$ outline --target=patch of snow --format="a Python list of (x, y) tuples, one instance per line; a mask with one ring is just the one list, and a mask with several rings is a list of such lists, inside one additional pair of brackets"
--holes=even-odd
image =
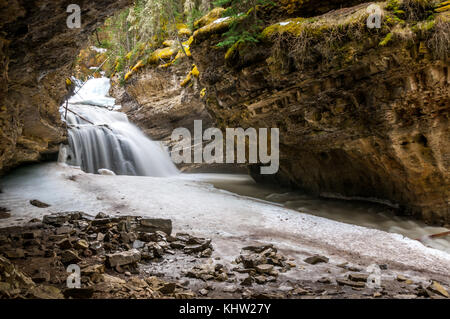
[(116, 174), (112, 171), (108, 169), (99, 169), (98, 172), (100, 175), (104, 175), (115, 176)]
[(95, 47), (97, 46), (91, 46), (90, 49), (99, 53), (103, 53), (107, 52), (107, 49), (101, 48)]
[(229, 19), (231, 18), (229, 17), (224, 17), (222, 18), (216, 19), (213, 23), (213, 24), (217, 24), (228, 20)]

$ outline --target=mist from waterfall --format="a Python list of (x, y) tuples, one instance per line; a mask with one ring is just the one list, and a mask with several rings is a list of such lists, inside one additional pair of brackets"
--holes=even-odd
[[(67, 164), (81, 167), (83, 171), (90, 173), (98, 173), (98, 169), (108, 169), (119, 175), (129, 175), (163, 177), (177, 174), (178, 171), (166, 150), (157, 142), (153, 141), (144, 135), (142, 131), (130, 122), (125, 114), (117, 111), (120, 107), (115, 105), (115, 99), (109, 96), (110, 82), (109, 78), (95, 78), (89, 80), (79, 89), (79, 85), (75, 90), (76, 94), (69, 99), (69, 111), (67, 117), (69, 148), (65, 150), (65, 155)], [(65, 103), (60, 108), (61, 116), (65, 119)]]

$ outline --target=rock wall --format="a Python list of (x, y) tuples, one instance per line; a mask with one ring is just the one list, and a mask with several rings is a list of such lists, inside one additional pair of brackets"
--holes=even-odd
[(182, 62), (167, 69), (150, 66), (146, 68), (141, 72), (136, 74), (125, 86), (120, 86), (117, 82), (113, 85), (111, 95), (117, 98), (117, 103), (122, 105), (122, 110), (128, 115), (130, 120), (141, 128), (147, 135), (156, 140), (166, 140), (170, 138), (173, 130), (180, 127), (187, 128), (193, 132), (193, 128), (194, 120), (202, 120), (204, 127), (208, 127), (212, 126), (213, 120), (207, 111), (200, 95), (199, 82), (194, 78), (191, 85), (181, 86), (183, 80), (192, 68), (192, 61), (184, 58)]
[(66, 8), (73, 2), (63, 0), (49, 1), (11, 0), (13, 1), (0, 1), (0, 135), (0, 172), (3, 172), (22, 163), (40, 160), (58, 151), (58, 144), (65, 140), (65, 132), (62, 128), (58, 108), (66, 93), (65, 80), (71, 73), (71, 67), (79, 50), (84, 46), (88, 37), (104, 20), (107, 16), (131, 3), (130, 0), (77, 1), (81, 8), (81, 19), (82, 27), (78, 29), (69, 29), (66, 24), (67, 17)]
[(382, 30), (369, 30), (366, 26), (368, 4), (333, 11), (307, 19), (280, 20), (263, 31), (263, 41), (256, 45), (241, 45), (227, 51), (216, 47), (227, 27), (227, 21), (205, 26), (195, 32), (191, 52), (200, 72), (200, 81), (207, 89), (207, 108), (216, 118), (221, 127), (280, 127), (281, 168), (277, 176), (259, 176), (256, 169), (252, 169), (257, 180), (286, 183), (314, 194), (384, 199), (399, 207), (401, 212), (414, 215), (428, 222), (440, 224), (450, 223), (449, 198), (450, 192), (449, 181), (450, 139), (448, 118), (450, 101), (448, 47), (449, 13), (437, 13), (433, 22), (413, 21), (396, 16), (400, 11), (379, 3), (385, 10)]

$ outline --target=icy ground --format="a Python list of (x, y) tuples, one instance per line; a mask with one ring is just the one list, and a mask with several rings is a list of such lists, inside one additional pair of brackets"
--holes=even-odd
[[(300, 266), (286, 274), (293, 279), (317, 279), (323, 276), (324, 266), (304, 267), (303, 259), (314, 254), (320, 254), (331, 258), (327, 268), (334, 266), (331, 274), (343, 272), (337, 265), (345, 262), (365, 268), (373, 263), (389, 265), (383, 275), (388, 277), (400, 273), (424, 280), (433, 278), (450, 284), (450, 254), (426, 247), (417, 241), (406, 238), (401, 235), (338, 222), (319, 217), (301, 213), (266, 202), (237, 195), (214, 188), (211, 184), (179, 176), (163, 178), (125, 176), (106, 176), (87, 174), (78, 169), (51, 163), (22, 168), (1, 180), (0, 206), (11, 209), (12, 218), (0, 220), (0, 227), (22, 223), (51, 212), (80, 211), (94, 215), (101, 211), (113, 215), (138, 215), (172, 219), (175, 232), (187, 232), (195, 235), (212, 238), (215, 252), (228, 262), (236, 257), (242, 247), (253, 244), (270, 243), (282, 250), (287, 256), (295, 258), (295, 263)], [(37, 199), (52, 206), (46, 209), (34, 207), (28, 203), (30, 199)]]

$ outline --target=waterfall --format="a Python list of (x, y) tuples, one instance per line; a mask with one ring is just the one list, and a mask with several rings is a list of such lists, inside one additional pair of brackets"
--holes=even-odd
[[(109, 96), (110, 80), (106, 78), (95, 78), (87, 81), (76, 94), (69, 99), (69, 109), (74, 112), (67, 112), (67, 117), (69, 148), (64, 151), (67, 164), (81, 167), (83, 171), (90, 173), (98, 173), (98, 169), (108, 169), (119, 175), (154, 176), (158, 177), (176, 175), (178, 171), (166, 150), (158, 143), (145, 136), (142, 131), (130, 122), (125, 114), (117, 111), (120, 107), (115, 105), (115, 99)], [(65, 114), (65, 103), (59, 108), (64, 120)]]

